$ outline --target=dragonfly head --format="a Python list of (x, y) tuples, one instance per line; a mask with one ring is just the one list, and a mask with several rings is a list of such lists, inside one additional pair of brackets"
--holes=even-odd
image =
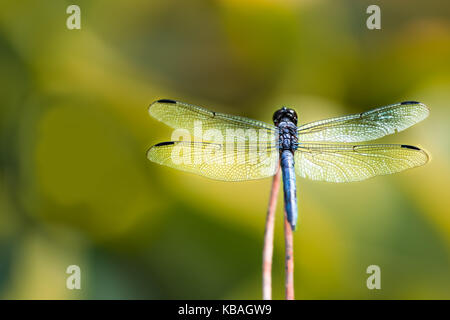
[(286, 108), (287, 107), (282, 107), (282, 108), (276, 111), (273, 115), (273, 121), (275, 125), (277, 125), (285, 118), (289, 119), (291, 121), (296, 125), (297, 125), (298, 119), (297, 113), (292, 109)]

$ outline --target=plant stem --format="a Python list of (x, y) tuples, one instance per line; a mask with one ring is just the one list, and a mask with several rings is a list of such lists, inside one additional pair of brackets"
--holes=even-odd
[(287, 219), (287, 215), (284, 211), (284, 222), (285, 244), (285, 290), (286, 300), (294, 300), (294, 262), (293, 241), (293, 233), (290, 225)]
[(276, 173), (273, 178), (268, 209), (267, 213), (264, 236), (263, 255), (262, 275), (262, 279), (263, 285), (262, 284), (263, 296), (264, 300), (272, 300), (272, 269), (273, 247), (274, 234), (275, 216), (276, 207), (277, 201), (280, 185), (280, 168), (279, 166)]

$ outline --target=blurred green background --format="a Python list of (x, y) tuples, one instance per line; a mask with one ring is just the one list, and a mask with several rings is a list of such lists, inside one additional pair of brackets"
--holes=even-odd
[[(405, 100), (418, 100), (430, 106), (431, 116), (411, 129), (382, 140), (423, 146), (434, 158), (426, 166), (403, 173), (351, 184), (332, 184), (298, 180), (300, 223), (295, 235), (295, 282), (297, 299), (432, 299), (450, 299), (450, 108), (450, 3), (439, 1), (296, 1), (292, 0), (150, 1), (75, 1), (81, 8), (81, 30), (66, 29), (66, 9), (73, 1), (3, 1), (0, 13), (0, 147), (0, 298), (19, 299), (120, 299), (259, 299), (261, 295), (261, 248), (271, 179), (239, 183), (217, 182), (157, 165), (146, 160), (146, 150), (154, 143), (170, 140), (171, 130), (147, 115), (148, 104), (159, 98), (177, 99), (219, 111), (270, 122), (273, 111), (283, 105), (294, 106), (302, 123), (352, 113)], [(274, 298), (284, 298), (284, 245), (280, 194), (276, 224), (273, 280)], [(65, 286), (67, 265), (80, 265), (82, 274), (82, 290), (68, 290)], [(380, 5), (382, 30), (366, 29), (366, 9), (371, 3)], [(373, 263), (381, 267), (381, 290), (366, 289), (366, 268)]]

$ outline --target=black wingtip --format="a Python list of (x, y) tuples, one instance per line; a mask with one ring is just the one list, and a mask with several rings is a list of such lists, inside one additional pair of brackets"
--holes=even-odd
[(174, 104), (178, 103), (176, 101), (169, 99), (160, 99), (155, 102), (161, 103)]
[(420, 102), (416, 101), (404, 101), (400, 103), (402, 104), (400, 105), (418, 104), (422, 104)]
[(173, 141), (169, 141), (167, 142), (162, 142), (154, 145), (153, 147), (158, 147), (170, 145), (174, 145), (176, 143)]
[(404, 148), (416, 150), (420, 151), (421, 149), (415, 146), (407, 145), (401, 145), (402, 148)]
[(159, 103), (164, 104), (176, 104), (178, 103), (174, 100), (168, 99), (160, 99), (151, 103), (149, 107), (148, 106), (148, 111), (152, 116), (152, 108), (154, 105)]

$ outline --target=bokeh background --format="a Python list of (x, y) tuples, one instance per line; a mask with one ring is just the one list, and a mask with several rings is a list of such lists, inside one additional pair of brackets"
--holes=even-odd
[[(0, 13), (0, 298), (9, 299), (259, 299), (261, 295), (261, 253), (265, 217), (271, 180), (236, 183), (217, 182), (157, 165), (146, 160), (146, 150), (154, 143), (169, 140), (172, 130), (148, 116), (148, 104), (159, 98), (177, 99), (219, 111), (270, 122), (273, 111), (284, 104), (296, 108), (301, 123), (352, 113), (405, 100), (418, 100), (430, 106), (431, 116), (422, 123), (382, 141), (419, 145), (430, 152), (433, 160), (426, 166), (403, 173), (351, 184), (332, 184), (298, 180), (300, 223), (295, 235), (295, 282), (297, 299), (450, 299), (450, 108), (450, 3), (441, 1), (330, 1), (258, 0), (179, 1), (155, 0), (119, 1), (3, 1)], [(274, 298), (284, 298), (284, 245), (280, 196), (276, 224), (273, 281)], [(82, 290), (66, 290), (66, 267), (73, 264), (81, 266)], [(72, 3), (81, 6), (81, 30), (66, 29), (66, 7)], [(366, 9), (371, 3), (380, 5), (382, 30), (366, 29)], [(381, 290), (366, 289), (366, 268), (373, 263), (381, 267)]]

